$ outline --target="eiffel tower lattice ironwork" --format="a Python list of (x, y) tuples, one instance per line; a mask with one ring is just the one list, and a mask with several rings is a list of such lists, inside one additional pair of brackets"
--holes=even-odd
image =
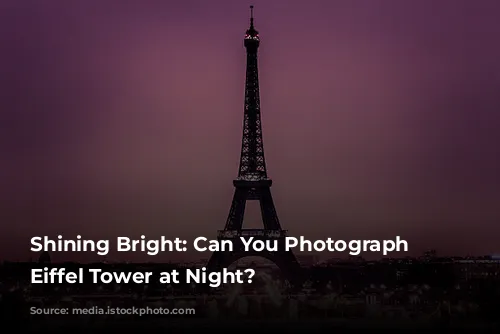
[[(264, 152), (261, 122), (257, 53), (260, 42), (259, 34), (254, 27), (253, 12), (253, 5), (251, 8), (250, 28), (246, 32), (244, 42), (247, 53), (247, 59), (243, 132), (241, 153), (238, 176), (233, 182), (235, 189), (233, 200), (224, 230), (218, 232), (218, 240), (231, 240), (234, 246), (232, 252), (214, 252), (208, 264), (208, 270), (212, 271), (228, 266), (242, 257), (255, 256), (267, 258), (277, 265), (292, 285), (300, 284), (300, 266), (292, 251), (285, 251), (284, 246), (287, 231), (282, 230), (274, 204), (270, 189), (272, 181), (267, 174)], [(250, 200), (256, 200), (260, 202), (261, 213), (263, 224), (263, 229), (243, 229), (243, 221), (246, 204)], [(279, 250), (275, 252), (245, 252), (240, 237), (254, 237), (254, 240), (275, 240), (279, 246)]]

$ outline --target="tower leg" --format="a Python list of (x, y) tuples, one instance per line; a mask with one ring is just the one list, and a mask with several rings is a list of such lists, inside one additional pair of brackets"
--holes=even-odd
[(224, 230), (233, 231), (242, 229), (243, 220), (246, 206), (246, 202), (249, 194), (249, 190), (244, 188), (236, 188), (233, 198), (232, 204), (229, 213)]
[(261, 252), (245, 252), (243, 249), (243, 245), (239, 239), (231, 239), (234, 247), (233, 252), (214, 252), (211, 257), (207, 265), (207, 271), (211, 272), (218, 271), (228, 267), (235, 262), (246, 257), (259, 257), (267, 259), (276, 264), (284, 276), (293, 287), (301, 287), (304, 281), (303, 273), (302, 269), (295, 256), (292, 251), (282, 251), (285, 239), (281, 238), (278, 241), (280, 251), (276, 252), (269, 252), (265, 251)]

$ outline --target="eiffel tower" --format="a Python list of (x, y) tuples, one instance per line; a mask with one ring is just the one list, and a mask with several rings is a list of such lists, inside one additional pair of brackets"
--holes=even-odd
[[(246, 84), (245, 89), (245, 102), (242, 145), (238, 176), (233, 182), (235, 189), (233, 200), (224, 230), (218, 231), (218, 240), (231, 240), (234, 246), (232, 252), (214, 252), (207, 266), (210, 272), (228, 266), (239, 259), (248, 256), (258, 256), (263, 257), (275, 263), (292, 285), (301, 284), (300, 266), (292, 252), (284, 250), (284, 243), (288, 231), (282, 230), (274, 204), (270, 189), (273, 180), (268, 178), (264, 153), (261, 120), (258, 74), (257, 50), (260, 44), (260, 36), (254, 27), (253, 6), (249, 6), (251, 10), (250, 26), (245, 35), (244, 42), (247, 52)], [(247, 201), (260, 201), (263, 229), (243, 229), (243, 220)], [(253, 236), (255, 240), (277, 240), (279, 251), (275, 252), (245, 252), (240, 237), (248, 238)]]

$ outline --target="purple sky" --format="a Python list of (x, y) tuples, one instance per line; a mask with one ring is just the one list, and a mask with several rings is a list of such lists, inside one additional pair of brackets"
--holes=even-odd
[[(87, 238), (111, 238), (125, 236), (215, 237), (217, 229), (223, 228), (233, 194), (232, 180), (237, 174), (242, 125), (245, 65), (244, 33), (248, 26), (248, 2), (239, 0), (34, 1), (3, 0), (0, 7), (0, 258), (27, 260), (31, 235), (81, 234)], [(262, 39), (259, 58), (264, 138), (269, 174), (274, 179), (273, 193), (283, 229), (312, 238), (391, 238), (398, 234), (409, 241), (412, 255), (433, 246), (443, 253), (500, 253), (500, 26), (498, 1), (415, 1), (255, 0), (255, 23)], [(260, 222), (252, 204), (245, 227), (258, 227)]]

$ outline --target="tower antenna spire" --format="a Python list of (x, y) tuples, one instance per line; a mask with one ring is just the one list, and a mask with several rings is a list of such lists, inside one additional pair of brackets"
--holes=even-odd
[(254, 22), (253, 14), (253, 10), (254, 6), (252, 5), (250, 5), (250, 25), (252, 29), (254, 26), (253, 22)]

